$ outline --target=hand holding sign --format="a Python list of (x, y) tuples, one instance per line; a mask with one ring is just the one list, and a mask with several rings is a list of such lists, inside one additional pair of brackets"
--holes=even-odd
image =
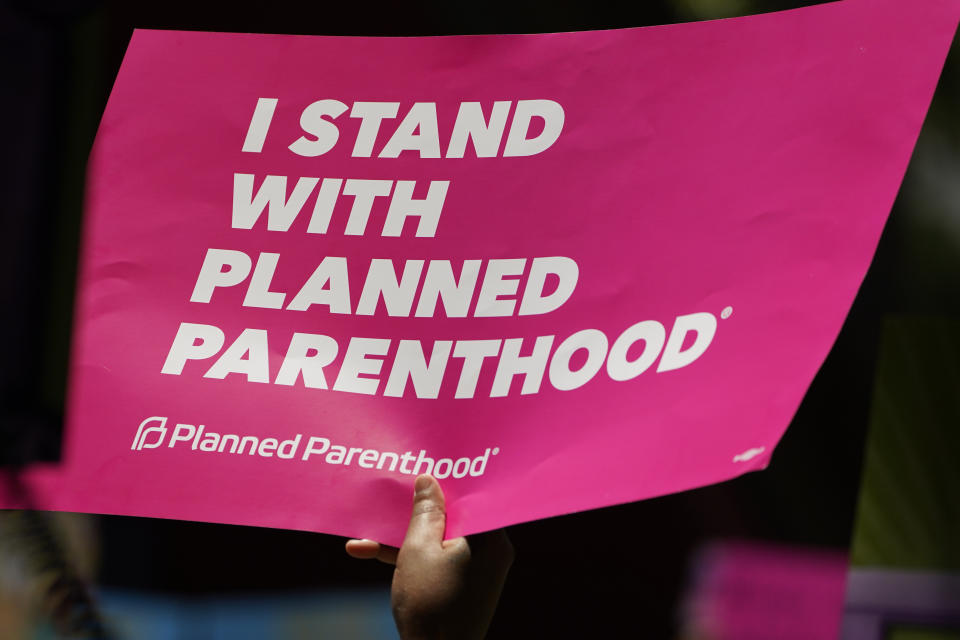
[(403, 640), (418, 638), (483, 638), (492, 618), (513, 557), (512, 546), (503, 530), (448, 540), (444, 540), (446, 517), (444, 496), (438, 482), (429, 475), (421, 475), (416, 480), (412, 514), (405, 539), (399, 550), (368, 540), (349, 540), (346, 545), (347, 553), (358, 559), (375, 559), (396, 565), (391, 592), (394, 616)]

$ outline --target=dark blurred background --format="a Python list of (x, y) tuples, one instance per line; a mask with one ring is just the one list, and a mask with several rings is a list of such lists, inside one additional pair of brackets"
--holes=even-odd
[[(843, 554), (850, 545), (883, 316), (896, 313), (956, 316), (960, 305), (960, 123), (955, 116), (960, 98), (960, 51), (952, 52), (909, 171), (872, 266), (838, 340), (766, 471), (715, 486), (639, 503), (519, 525), (509, 529), (518, 554), (489, 637), (584, 637), (689, 638), (689, 595), (705, 545), (735, 540)], [(0, 464), (10, 470), (28, 461), (58, 458), (86, 159), (114, 78), (133, 27), (326, 35), (417, 35), (562, 31), (628, 27), (741, 15), (816, 4), (773, 0), (664, 0), (620, 4), (573, 2), (326, 4), (277, 0), (248, 9), (236, 3), (4, 0), (0, 11), (3, 135), (3, 203), (0, 216), (0, 337)], [(348, 560), (340, 538), (300, 532), (114, 516), (91, 516), (61, 527), (83, 541), (65, 559), (90, 576), (107, 605), (122, 610), (125, 601), (109, 594), (133, 594), (166, 605), (252, 598), (293, 599), (309, 609), (309, 594), (332, 615), (351, 609), (341, 594), (357, 594), (356, 601), (389, 617), (384, 594), (392, 572), (385, 566)], [(174, 631), (169, 637), (213, 637)], [(335, 634), (360, 633), (362, 625)]]

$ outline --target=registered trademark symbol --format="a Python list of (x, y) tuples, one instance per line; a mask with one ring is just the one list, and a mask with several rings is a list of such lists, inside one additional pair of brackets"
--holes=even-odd
[(731, 306), (727, 306), (722, 310), (720, 315), (721, 319), (725, 319), (729, 318), (732, 314), (733, 313), (733, 309)]

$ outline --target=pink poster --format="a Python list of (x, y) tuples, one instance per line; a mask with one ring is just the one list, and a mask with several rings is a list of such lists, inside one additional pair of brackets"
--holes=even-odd
[(24, 478), (41, 508), (303, 529), (399, 543), (405, 529), (414, 474), (428, 472), (438, 477), (449, 499), (448, 537), (690, 489), (764, 468), (837, 334), (868, 266), (908, 162), (960, 15), (957, 1), (847, 0), (803, 9), (722, 21), (584, 33), (408, 38), (359, 38), (135, 31), (104, 114), (91, 158), (63, 464), (29, 470)]

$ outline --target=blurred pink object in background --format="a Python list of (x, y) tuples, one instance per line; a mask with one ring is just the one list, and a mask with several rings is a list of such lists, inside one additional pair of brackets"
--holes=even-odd
[(761, 544), (739, 541), (713, 544), (702, 550), (695, 562), (684, 614), (685, 637), (700, 640), (836, 640), (843, 611), (848, 559), (844, 552)]

